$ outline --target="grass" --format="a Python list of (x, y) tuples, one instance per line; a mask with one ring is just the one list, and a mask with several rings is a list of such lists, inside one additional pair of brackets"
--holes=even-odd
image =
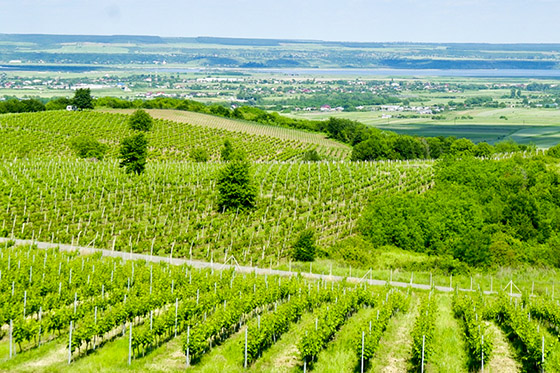
[[(346, 277), (352, 277), (408, 283), (419, 284), (466, 289), (489, 291), (504, 291), (509, 292), (508, 282), (513, 281), (513, 292), (518, 293), (518, 289), (524, 292), (545, 295), (560, 294), (560, 275), (555, 269), (532, 267), (508, 268), (504, 267), (486, 272), (474, 270), (473, 274), (451, 275), (444, 274), (433, 261), (437, 258), (422, 254), (395, 248), (374, 249), (370, 255), (376, 258), (376, 262), (370, 266), (355, 267), (338, 260), (325, 258), (317, 259), (312, 263), (298, 262), (286, 263), (276, 266), (272, 266), (273, 269), (291, 270), (303, 273), (313, 273)], [(433, 272), (426, 270), (411, 271), (407, 269), (416, 267), (423, 268), (434, 267)]]
[(229, 338), (229, 339), (219, 346), (213, 349), (202, 357), (201, 361), (187, 371), (200, 372), (243, 372), (243, 346), (246, 327), (243, 328)]
[(356, 354), (356, 339), (359, 338), (361, 332), (360, 329), (364, 323), (374, 317), (375, 311), (371, 308), (367, 308), (360, 310), (347, 321), (336, 334), (334, 339), (328, 345), (318, 356), (317, 361), (313, 366), (313, 372), (333, 372), (331, 373), (359, 371), (359, 366), (360, 360)]
[(438, 296), (438, 316), (436, 319), (436, 329), (434, 345), (437, 347), (427, 366), (426, 372), (463, 372), (467, 370), (467, 359), (464, 342), (462, 338), (463, 332), (461, 327), (453, 316), (452, 305), (452, 297), (447, 294)]
[(313, 323), (315, 319), (312, 313), (305, 313), (298, 323), (292, 325), (288, 332), (282, 335), (279, 340), (263, 353), (262, 357), (255, 362), (250, 368), (251, 371), (258, 372), (283, 373), (300, 371), (302, 365), (300, 359), (297, 344), (301, 337), (304, 330)]
[(390, 319), (386, 330), (381, 338), (379, 348), (374, 359), (372, 359), (368, 372), (406, 372), (409, 366), (408, 362), (411, 356), (412, 342), (410, 335), (413, 328), (414, 322), (418, 314), (418, 298), (413, 296), (411, 300), (410, 308), (407, 313), (399, 313)]
[[(428, 117), (414, 118), (382, 118), (382, 114), (396, 114), (378, 111), (337, 113), (299, 113), (290, 115), (297, 118), (316, 119), (326, 119), (331, 116), (345, 118), (358, 121), (384, 130), (388, 130), (403, 134), (422, 136), (454, 136), (458, 138), (465, 137), (477, 142), (484, 141), (492, 143), (507, 138), (511, 138), (517, 142), (524, 144), (533, 143), (540, 147), (550, 147), (560, 141), (560, 110), (554, 109), (530, 108), (477, 108), (475, 109), (444, 113), (445, 119), (435, 121)], [(460, 119), (470, 115), (473, 119)], [(403, 115), (413, 114), (404, 111)]]
[(68, 352), (66, 343), (61, 338), (57, 340), (47, 343), (38, 348), (31, 349), (23, 353), (19, 353), (11, 359), (9, 359), (9, 342), (4, 340), (0, 347), (0, 356), (3, 356), (0, 360), (0, 371), (15, 372), (58, 371), (51, 366), (57, 365), (62, 366), (67, 363)]

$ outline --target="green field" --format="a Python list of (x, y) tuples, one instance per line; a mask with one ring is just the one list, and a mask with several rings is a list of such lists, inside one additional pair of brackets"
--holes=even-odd
[[(356, 120), (374, 127), (399, 133), (426, 137), (441, 136), (454, 136), (458, 138), (468, 138), (475, 142), (485, 141), (491, 143), (507, 139), (511, 139), (522, 144), (533, 144), (538, 147), (547, 148), (560, 142), (560, 110), (550, 109), (504, 108), (506, 109), (477, 109), (444, 113), (444, 119), (436, 120), (424, 117), (416, 118), (400, 118), (394, 117), (400, 113), (376, 111), (370, 112), (292, 114), (295, 118), (318, 119), (326, 119), (331, 116)], [(392, 115), (392, 118), (382, 118), (383, 114)], [(473, 117), (465, 120), (466, 116)], [(401, 113), (406, 116), (407, 112)]]

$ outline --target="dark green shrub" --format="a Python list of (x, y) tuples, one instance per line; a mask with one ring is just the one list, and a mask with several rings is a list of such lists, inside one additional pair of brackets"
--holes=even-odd
[(250, 170), (250, 166), (248, 162), (243, 160), (234, 160), (226, 165), (221, 172), (217, 183), (218, 193), (218, 206), (220, 211), (231, 210), (245, 210), (255, 207), (257, 191), (251, 180)]
[(121, 142), (120, 153), (121, 162), (119, 167), (125, 167), (127, 173), (134, 173), (139, 174), (144, 171), (147, 157), (147, 139), (143, 133), (139, 133), (139, 134), (126, 138)]
[(108, 149), (107, 145), (101, 143), (95, 139), (91, 137), (87, 136), (78, 136), (80, 137), (73, 138), (70, 143), (71, 148), (75, 151), (78, 157), (83, 158), (95, 158), (101, 161)]
[(313, 261), (315, 258), (316, 250), (316, 246), (314, 234), (313, 230), (307, 229), (300, 233), (295, 243), (294, 243), (292, 256), (294, 260), (299, 261)]
[(204, 148), (198, 147), (199, 148), (194, 148), (191, 150), (190, 157), (193, 161), (198, 162), (206, 162), (210, 159), (209, 158), (208, 152)]

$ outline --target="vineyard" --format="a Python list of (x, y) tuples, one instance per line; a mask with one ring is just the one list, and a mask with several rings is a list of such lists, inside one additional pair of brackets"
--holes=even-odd
[[(208, 371), (270, 371), (287, 372), (308, 371), (371, 372), (384, 370), (442, 372), (451, 369), (441, 357), (446, 355), (454, 360), (456, 371), (506, 371), (551, 372), (560, 371), (560, 347), (558, 336), (560, 314), (557, 300), (549, 296), (533, 296), (511, 297), (505, 293), (485, 295), (480, 292), (455, 292), (450, 295), (437, 292), (374, 286), (364, 283), (331, 282), (326, 279), (308, 280), (299, 276), (284, 277), (237, 272), (232, 270), (198, 269), (184, 266), (93, 256), (82, 256), (76, 253), (5, 244), (0, 248), (0, 325), (0, 371), (57, 371), (69, 368), (73, 371), (109, 370)], [(450, 322), (443, 325), (439, 320), (448, 318)]]
[[(125, 113), (79, 112), (48, 112), (0, 116), (0, 237), (6, 238), (0, 245), (0, 371), (70, 371), (333, 372), (560, 372), (560, 306), (554, 295), (554, 284), (529, 272), (516, 278), (519, 294), (505, 294), (504, 282), (512, 273), (490, 274), (465, 274), (431, 273), (431, 261), (411, 262), (411, 272), (400, 266), (413, 255), (384, 249), (355, 254), (362, 248), (355, 245), (364, 208), (375, 199), (398, 194), (421, 195), (435, 186), (435, 168), (432, 160), (408, 161), (348, 162), (350, 148), (321, 135), (192, 113), (154, 111), (154, 127), (147, 135), (150, 145), (147, 168), (141, 175), (125, 174), (117, 160), (119, 141), (131, 134)], [(248, 154), (251, 181), (256, 192), (255, 209), (246, 211), (219, 209), (218, 180), (224, 166), (219, 157), (226, 138)], [(109, 146), (104, 160), (78, 159), (69, 145), (73, 137), (86, 134)], [(319, 254), (315, 262), (294, 261), (295, 241), (304, 232), (311, 232)], [(376, 268), (353, 268), (344, 255), (367, 258)], [(190, 161), (191, 149), (202, 147), (210, 154), (209, 162)], [(34, 245), (15, 245), (11, 238), (55, 244), (41, 250)], [(324, 160), (320, 162), (301, 162), (305, 152), (315, 149)], [(106, 249), (116, 256), (86, 255), (86, 248)], [(149, 254), (133, 261), (131, 253)], [(391, 259), (397, 267), (380, 268)], [(179, 258), (199, 261), (173, 264)], [(378, 265), (375, 253), (386, 256)], [(65, 243), (73, 248), (54, 248)]]
[[(300, 131), (295, 129), (281, 127), (268, 125), (235, 119), (229, 119), (201, 113), (175, 110), (156, 109), (146, 110), (154, 118), (181, 123), (188, 123), (194, 125), (212, 128), (253, 135), (272, 137), (288, 141), (295, 141), (318, 146), (322, 149), (327, 149), (332, 148), (332, 154), (341, 159), (346, 159), (349, 154), (350, 148), (345, 144), (325, 138), (325, 135), (317, 133)], [(134, 111), (131, 109), (115, 109), (106, 111), (112, 113), (117, 113), (130, 114)], [(334, 153), (334, 149), (338, 149), (338, 153)]]
[(91, 162), (82, 160), (22, 160), (0, 161), (0, 233), (5, 236), (142, 253), (150, 253), (223, 262), (233, 255), (239, 263), (262, 264), (285, 262), (295, 234), (307, 227), (316, 230), (319, 244), (328, 248), (339, 239), (352, 234), (356, 221), (370, 196), (399, 190), (419, 193), (428, 188), (432, 180), (431, 162), (319, 163), (259, 163), (253, 165), (253, 177), (258, 188), (257, 209), (244, 214), (218, 212), (215, 189), (216, 177), (221, 165), (214, 163), (155, 162), (150, 164), (145, 175), (133, 179), (120, 171), (116, 161)]
[[(174, 122), (170, 120), (155, 120), (153, 130), (148, 136), (150, 147), (149, 160), (186, 160), (193, 148), (203, 147), (214, 161), (219, 159), (219, 150), (227, 137), (240, 149), (244, 150), (252, 161), (291, 161), (300, 159), (305, 151), (315, 149), (319, 154), (327, 159), (339, 160), (349, 158), (349, 148), (337, 142), (325, 139), (315, 134), (308, 134), (292, 130), (289, 136), (281, 135), (287, 130), (277, 127), (267, 126), (261, 131), (245, 131), (234, 128), (230, 129), (223, 125), (208, 125), (214, 121), (224, 121), (224, 119), (209, 116), (202, 126), (183, 122)], [(52, 111), (36, 113), (1, 115), (0, 120), (0, 158), (7, 159), (26, 157), (72, 157), (73, 153), (69, 146), (71, 139), (79, 135), (88, 135), (109, 146), (109, 155), (115, 158), (120, 141), (131, 133), (127, 123), (128, 115), (96, 112), (72, 112)], [(292, 133), (299, 133), (299, 137)]]

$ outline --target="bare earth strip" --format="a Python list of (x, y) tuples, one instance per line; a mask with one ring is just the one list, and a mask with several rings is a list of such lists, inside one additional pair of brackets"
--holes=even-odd
[[(288, 140), (319, 145), (323, 147), (337, 149), (341, 151), (347, 156), (350, 152), (350, 147), (342, 143), (326, 138), (324, 134), (307, 132), (294, 129), (261, 124), (247, 121), (224, 118), (206, 114), (200, 113), (176, 110), (154, 109), (146, 110), (153, 118), (165, 120), (169, 120), (180, 123), (187, 123), (193, 125), (220, 129), (224, 129), (229, 131), (245, 133), (254, 135), (274, 137), (284, 140)], [(116, 110), (102, 110), (102, 111), (114, 113), (130, 114), (135, 110), (131, 109), (118, 109)]]
[(488, 364), (488, 371), (496, 373), (506, 373), (521, 372), (521, 366), (514, 358), (514, 353), (513, 349), (507, 340), (503, 332), (493, 323), (488, 323), (488, 330), (494, 337), (493, 341), (494, 343), (493, 356)]

